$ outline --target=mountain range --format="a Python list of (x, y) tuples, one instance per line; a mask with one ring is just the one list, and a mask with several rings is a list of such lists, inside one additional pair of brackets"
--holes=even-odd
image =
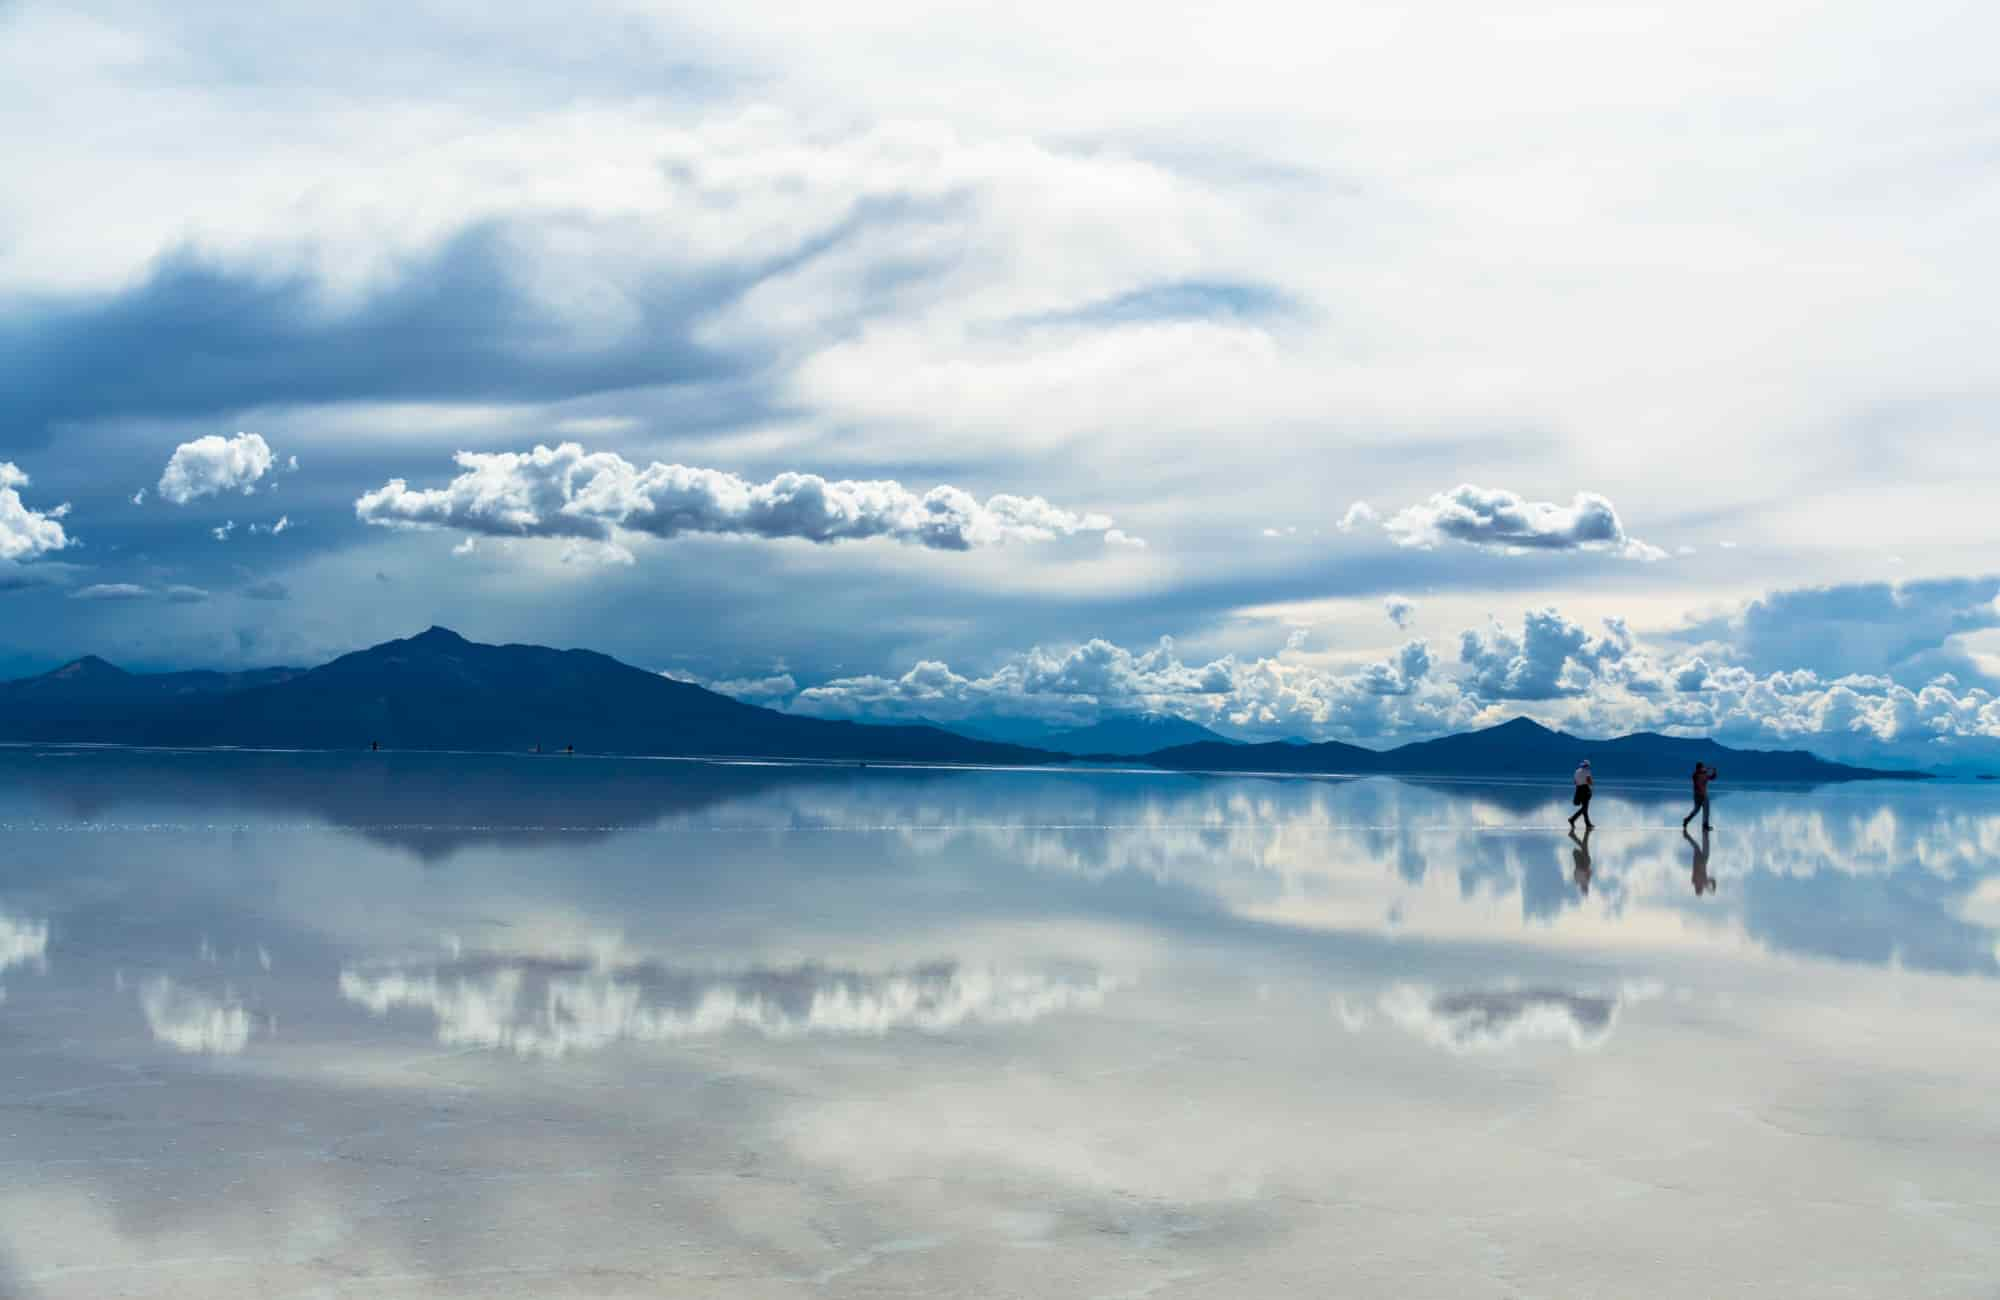
[(1733, 750), (1708, 740), (1643, 733), (1602, 741), (1585, 740), (1521, 718), (1494, 727), (1380, 751), (1337, 742), (1242, 744), (1168, 715), (1115, 715), (1092, 727), (1047, 734), (1038, 746), (970, 736), (933, 725), (879, 725), (803, 717), (748, 704), (590, 651), (476, 643), (439, 626), (418, 635), (353, 652), (316, 668), (134, 674), (89, 655), (42, 675), (0, 684), (0, 741), (325, 749), (455, 750), (505, 752), (576, 750), (588, 753), (1017, 765), (1087, 759), (1132, 760), (1180, 771), (1565, 777), (1580, 757), (1590, 756), (1600, 780), (1683, 778), (1697, 761), (1708, 761), (1732, 780), (1822, 781), (1918, 775), (1830, 763), (1804, 751)]

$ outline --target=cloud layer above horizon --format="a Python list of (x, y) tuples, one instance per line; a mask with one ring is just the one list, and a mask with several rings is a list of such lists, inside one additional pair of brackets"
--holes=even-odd
[(2000, 679), (1992, 600), (1989, 309), (2000, 287), (1985, 101), (2000, 12), (1941, 0), (1828, 9), (1802, 43), (1789, 5), (1701, 0), (1646, 15), (1500, 14), (1454, 0), (1415, 0), (1388, 17), (1253, 1), (1227, 15), (1130, 3), (917, 9), (862, 0), (833, 13), (685, 4), (535, 6), (466, 17), (448, 6), (363, 0), (335, 11), (29, 0), (0, 9), (0, 133), (12, 179), (0, 204), (0, 676), (45, 669), (87, 650), (139, 668), (311, 663), (439, 621), (485, 639), (587, 646), (806, 707), (896, 712), (923, 664), (1001, 697), (1098, 644), (1138, 664), (1171, 636), (1175, 663), (1232, 681), (1191, 716), (1330, 737), (1409, 736), (1477, 707), (1691, 728), (1737, 723), (1693, 703), (1741, 694), (1757, 729), (1808, 707), (1869, 735), (1974, 726)]

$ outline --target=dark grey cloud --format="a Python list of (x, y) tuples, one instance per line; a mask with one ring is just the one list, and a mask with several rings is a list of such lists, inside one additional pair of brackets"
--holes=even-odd
[(753, 364), (752, 358), (703, 346), (693, 338), (699, 324), (760, 280), (809, 258), (844, 236), (840, 229), (805, 241), (792, 253), (754, 265), (679, 269), (637, 266), (618, 284), (630, 319), (609, 335), (565, 326), (526, 286), (523, 267), (533, 265), (534, 229), (493, 221), (469, 228), (408, 268), (388, 287), (347, 309), (327, 306), (320, 282), (304, 272), (270, 273), (232, 267), (187, 250), (165, 256), (140, 285), (110, 297), (0, 302), (0, 448), (44, 445), (62, 425), (119, 417), (190, 417), (250, 408), (368, 400), (541, 402), (646, 386), (714, 382)]
[(1677, 638), (1687, 643), (1722, 642), (1729, 646), (1734, 660), (1757, 673), (1779, 672), (1805, 668), (1829, 679), (1851, 674), (1887, 674), (1925, 680), (1941, 671), (1978, 674), (1961, 659), (1939, 653), (1948, 637), (2000, 626), (2000, 576), (1988, 576), (1914, 581), (1840, 584), (1773, 591), (1749, 603), (1735, 616), (1702, 621), (1679, 631)]

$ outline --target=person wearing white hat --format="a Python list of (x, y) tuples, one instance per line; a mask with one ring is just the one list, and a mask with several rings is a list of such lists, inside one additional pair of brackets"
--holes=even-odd
[(1576, 806), (1576, 810), (1568, 820), (1572, 831), (1579, 816), (1583, 819), (1587, 831), (1594, 827), (1589, 814), (1589, 807), (1592, 795), (1592, 776), (1590, 761), (1586, 759), (1580, 763), (1574, 774), (1573, 802)]

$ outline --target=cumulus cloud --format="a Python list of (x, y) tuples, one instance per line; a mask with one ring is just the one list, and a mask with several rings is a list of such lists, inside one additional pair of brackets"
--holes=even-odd
[(1384, 611), (1391, 623), (1401, 630), (1407, 628), (1417, 609), (1416, 602), (1402, 595), (1390, 594), (1383, 599)]
[[(1611, 501), (1596, 493), (1578, 492), (1569, 506), (1529, 501), (1510, 491), (1463, 484), (1391, 515), (1383, 525), (1397, 545), (1428, 549), (1452, 540), (1507, 555), (1537, 551), (1578, 551), (1603, 552), (1646, 561), (1664, 559), (1666, 552), (1628, 535)], [(1342, 522), (1343, 527), (1373, 519), (1373, 512), (1357, 516), (1365, 507), (1357, 505)]]
[(1604, 633), (1596, 638), (1552, 608), (1528, 611), (1519, 636), (1496, 624), (1484, 630), (1466, 630), (1460, 638), (1460, 660), (1470, 672), (1467, 679), (1469, 689), (1488, 699), (1541, 700), (1584, 694), (1606, 665), (1621, 660), (1632, 647), (1632, 635), (1622, 620), (1606, 619)]
[(1379, 522), (1379, 515), (1368, 503), (1361, 501), (1352, 503), (1336, 526), (1343, 532), (1350, 532), (1357, 528)]
[(258, 481), (272, 469), (274, 458), (271, 448), (259, 434), (240, 432), (230, 439), (211, 434), (180, 445), (173, 453), (156, 487), (160, 496), (174, 505), (185, 505), (201, 497), (233, 491), (252, 494)]
[[(961, 489), (942, 485), (920, 495), (893, 480), (829, 481), (815, 474), (787, 473), (757, 485), (728, 472), (655, 462), (642, 468), (613, 453), (590, 453), (574, 442), (523, 453), (460, 452), (455, 459), (463, 472), (442, 488), (414, 489), (398, 478), (356, 500), (356, 515), (366, 523), (397, 528), (449, 528), (493, 536), (561, 538), (609, 544), (621, 531), (667, 538), (696, 533), (799, 539), (817, 543), (884, 537), (937, 549), (960, 550), (1092, 532), (1109, 536), (1113, 522), (1103, 515), (1072, 513), (1037, 497), (994, 495), (982, 503)], [(1121, 534), (1114, 544), (1132, 545), (1136, 540)]]
[(29, 476), (11, 462), (0, 461), (0, 562), (18, 562), (63, 549), (73, 544), (60, 521), (68, 515), (70, 507), (66, 502), (46, 511), (37, 511), (26, 506), (19, 491), (30, 484)]
[(223, 524), (215, 527), (210, 530), (212, 537), (220, 543), (228, 540), (235, 527), (234, 520), (228, 520)]
[(343, 997), (379, 1016), (404, 1008), (433, 1016), (440, 1044), (508, 1050), (526, 1056), (559, 1057), (624, 1041), (661, 1042), (748, 1032), (775, 1039), (823, 1035), (881, 1035), (896, 1031), (943, 1032), (971, 1024), (1014, 1024), (1099, 1005), (1115, 983), (1100, 973), (972, 970), (947, 961), (906, 970), (867, 972), (808, 966), (717, 974), (679, 971), (648, 963), (606, 965), (583, 960), (471, 959), (438, 968), (343, 969), (338, 983)]
[(1102, 639), (1065, 647), (1038, 647), (1010, 657), (985, 676), (963, 675), (940, 661), (921, 661), (898, 677), (868, 675), (837, 679), (800, 691), (790, 710), (823, 717), (953, 721), (983, 716), (1022, 717), (1068, 726), (1085, 726), (1108, 714), (1162, 713), (1233, 731), (1274, 736), (1302, 733), (1349, 738), (1426, 734), (1470, 721), (1477, 704), (1451, 684), (1434, 679), (1428, 644), (1413, 640), (1382, 660), (1355, 667), (1330, 669), (1277, 656), (1244, 661), (1231, 656), (1193, 665), (1181, 659), (1170, 637), (1138, 653)]
[(0, 975), (15, 967), (45, 969), (50, 927), (46, 921), (33, 920), (0, 912)]
[(149, 1029), (156, 1041), (185, 1053), (235, 1055), (245, 1050), (253, 1030), (249, 1011), (226, 990), (220, 998), (179, 984), (162, 974), (145, 980), (138, 989), (139, 1001)]
[(153, 594), (150, 589), (140, 585), (125, 583), (105, 583), (86, 586), (70, 592), (70, 599), (107, 602), (135, 600), (149, 597)]
[(1556, 1042), (1581, 1050), (1600, 1046), (1614, 1030), (1623, 998), (1616, 996), (1543, 989), (1496, 989), (1438, 993), (1405, 984), (1389, 990), (1379, 1001), (1379, 1010), (1388, 1021), (1428, 1043), (1456, 1054), (1500, 1051), (1533, 1042)]

